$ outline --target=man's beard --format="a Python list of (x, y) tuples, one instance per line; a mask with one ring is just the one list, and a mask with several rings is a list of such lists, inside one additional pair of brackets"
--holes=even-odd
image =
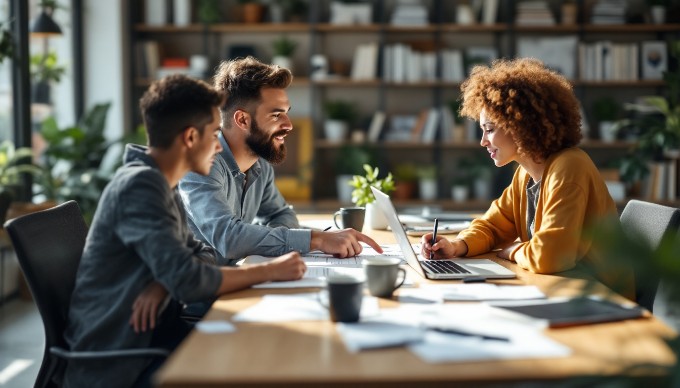
[(285, 130), (281, 130), (270, 135), (259, 127), (256, 121), (253, 119), (250, 133), (246, 138), (246, 143), (253, 152), (258, 156), (266, 160), (273, 165), (281, 164), (285, 160), (286, 154), (285, 143), (278, 147), (274, 143), (274, 138), (280, 136), (284, 135), (289, 131)]

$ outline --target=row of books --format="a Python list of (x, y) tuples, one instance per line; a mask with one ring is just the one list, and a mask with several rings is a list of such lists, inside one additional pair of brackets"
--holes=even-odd
[[(381, 75), (382, 79), (388, 82), (401, 83), (408, 83), (440, 80), (450, 82), (461, 82), (469, 72), (472, 66), (479, 63), (487, 64), (496, 59), (498, 55), (496, 49), (492, 47), (470, 47), (464, 51), (456, 49), (443, 49), (436, 51), (419, 51), (404, 43), (386, 44), (382, 50)], [(358, 45), (353, 58), (350, 77), (354, 80), (370, 80), (378, 78), (378, 43), (366, 43)], [(442, 66), (439, 75), (437, 70), (438, 66)]]
[(609, 80), (626, 81), (635, 81), (639, 79), (650, 80), (659, 80), (663, 78), (663, 74), (667, 69), (667, 52), (666, 41), (646, 41), (639, 43), (614, 43), (610, 41), (599, 41), (591, 43), (580, 43), (578, 48), (579, 54), (579, 72), (581, 80), (605, 81)]
[(383, 111), (376, 111), (373, 116), (367, 134), (368, 141), (373, 143), (382, 141), (387, 142), (401, 142), (432, 143), (438, 139), (443, 142), (456, 143), (475, 140), (476, 125), (473, 121), (457, 123), (449, 107), (441, 106), (422, 109), (417, 115), (396, 114), (389, 116)]
[(669, 160), (653, 162), (649, 164), (649, 174), (642, 184), (642, 197), (652, 201), (677, 200), (678, 168), (679, 159), (669, 159)]

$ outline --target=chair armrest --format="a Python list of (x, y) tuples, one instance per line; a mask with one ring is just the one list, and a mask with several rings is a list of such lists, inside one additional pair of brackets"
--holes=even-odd
[(161, 348), (119, 349), (121, 350), (94, 351), (69, 351), (60, 347), (52, 346), (54, 347), (50, 347), (50, 353), (64, 359), (86, 359), (109, 358), (134, 357), (139, 357), (158, 356), (165, 357), (169, 356), (170, 352), (169, 350)]

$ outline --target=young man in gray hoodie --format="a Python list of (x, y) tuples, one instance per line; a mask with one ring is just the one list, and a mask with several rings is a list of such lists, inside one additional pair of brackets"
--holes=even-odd
[[(267, 281), (300, 279), (307, 268), (297, 253), (284, 255), (266, 264), (246, 267), (217, 267), (214, 251), (194, 238), (187, 227), (185, 213), (175, 190), (180, 179), (189, 171), (208, 175), (216, 154), (222, 150), (218, 137), (221, 120), (219, 110), (224, 101), (224, 95), (204, 82), (178, 75), (167, 77), (153, 84), (139, 102), (148, 135), (148, 147), (128, 145), (124, 157), (125, 161), (103, 193), (88, 235), (71, 302), (65, 338), (72, 350), (106, 350), (153, 347), (174, 348), (191, 329), (178, 317), (181, 304), (208, 300), (225, 293)], [(123, 387), (149, 385), (150, 373), (162, 363), (146, 358), (69, 361), (66, 369), (64, 385), (68, 387), (116, 386)], [(170, 297), (166, 307), (161, 304), (168, 292)]]

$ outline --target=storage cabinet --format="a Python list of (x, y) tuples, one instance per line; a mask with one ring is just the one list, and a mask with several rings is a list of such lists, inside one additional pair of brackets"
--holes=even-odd
[[(492, 2), (498, 5), (497, 17), (489, 24), (460, 25), (456, 23), (456, 10), (461, 1), (425, 0), (421, 2), (428, 10), (428, 23), (421, 26), (394, 26), (390, 20), (398, 2), (394, 0), (371, 0), (372, 23), (356, 25), (331, 24), (331, 0), (308, 0), (307, 21), (297, 22), (247, 24), (238, 22), (233, 11), (238, 2), (225, 0), (219, 4), (222, 13), (221, 22), (204, 26), (193, 16), (191, 24), (184, 26), (151, 26), (144, 23), (144, 9), (140, 2), (124, 1), (130, 15), (129, 35), (128, 122), (131, 128), (141, 123), (136, 102), (152, 79), (140, 75), (146, 54), (140, 42), (156, 42), (160, 58), (206, 56), (210, 62), (210, 72), (219, 61), (228, 57), (235, 48), (256, 48), (260, 60), (271, 60), (271, 41), (283, 35), (299, 43), (293, 59), (295, 81), (289, 92), (293, 106), (292, 115), (310, 117), (312, 138), (311, 143), (313, 159), (310, 186), (312, 204), (337, 203), (335, 176), (340, 173), (338, 165), (348, 144), (369, 149), (374, 162), (386, 170), (393, 171), (400, 164), (408, 162), (418, 165), (436, 165), (439, 188), (436, 203), (447, 208), (482, 209), (488, 205), (489, 199), (474, 200), (461, 204), (450, 201), (450, 187), (460, 174), (457, 166), (462, 158), (484, 157), (485, 153), (478, 144), (478, 130), (469, 127), (463, 137), (446, 137), (440, 127), (434, 142), (412, 141), (384, 141), (394, 116), (415, 116), (429, 108), (442, 108), (458, 98), (460, 82), (446, 81), (439, 56), (435, 70), (435, 79), (424, 79), (414, 82), (398, 82), (387, 76), (385, 48), (402, 43), (424, 51), (459, 50), (463, 55), (472, 48), (492, 49), (500, 57), (515, 57), (520, 39), (574, 36), (579, 44), (603, 41), (640, 45), (642, 41), (680, 39), (680, 23), (652, 24), (592, 25), (583, 15), (585, 1), (578, 1), (580, 13), (577, 23), (569, 25), (527, 26), (514, 24), (518, 0)], [(658, 95), (663, 89), (663, 82), (658, 80), (602, 81), (584, 80), (579, 73), (579, 57), (574, 59), (576, 70), (572, 82), (584, 109), (588, 132), (582, 147), (604, 168), (630, 148), (628, 141), (601, 142), (592, 105), (601, 97), (612, 97), (621, 105), (643, 95)], [(376, 110), (386, 114), (384, 134), (374, 143), (353, 143), (349, 134), (343, 141), (328, 141), (323, 132), (324, 103), (331, 100), (347, 100), (357, 104), (360, 118), (354, 128), (365, 136)], [(357, 47), (373, 42), (377, 48), (373, 75), (356, 81), (350, 75)], [(319, 79), (310, 77), (314, 65), (312, 57), (323, 55), (330, 70), (339, 70), (341, 74)], [(492, 195), (498, 195), (511, 176), (511, 168), (494, 169)], [(288, 172), (310, 166), (287, 166)], [(403, 204), (418, 203), (417, 198)], [(296, 164), (295, 159), (285, 164)]]

